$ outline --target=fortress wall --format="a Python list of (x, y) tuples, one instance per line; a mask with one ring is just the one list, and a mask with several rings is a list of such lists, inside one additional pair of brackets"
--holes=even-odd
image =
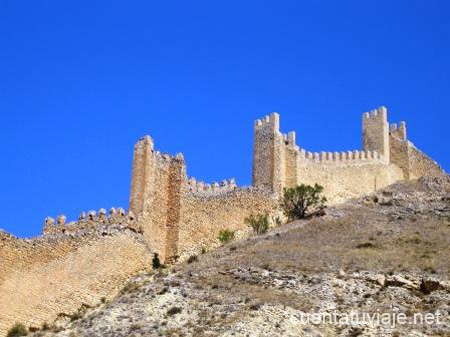
[(302, 183), (311, 185), (318, 183), (324, 187), (324, 195), (328, 198), (330, 203), (335, 203), (343, 201), (349, 198), (357, 197), (388, 185), (396, 181), (404, 179), (402, 171), (393, 165), (386, 164), (386, 159), (376, 151), (367, 150), (359, 151), (358, 150), (342, 152), (308, 152), (295, 145), (295, 135), (291, 138), (287, 137), (287, 141), (284, 145), (286, 156), (285, 176), (287, 176), (284, 187), (292, 187)]
[[(389, 127), (387, 121), (387, 110), (383, 106), (363, 115), (363, 151), (358, 150), (342, 152), (308, 152), (296, 146), (295, 132), (281, 133), (279, 129), (279, 115), (275, 113), (255, 122), (254, 130), (255, 134), (253, 177), (253, 186), (270, 190), (279, 195), (285, 187), (291, 187), (301, 183), (310, 184), (318, 183), (324, 187), (324, 193), (331, 203), (341, 202), (349, 198), (357, 197), (374, 191), (404, 178), (403, 170), (395, 165), (390, 165), (390, 146)], [(402, 122), (400, 128), (391, 128), (396, 137), (406, 137), (406, 125)]]
[(301, 183), (312, 184), (317, 183), (324, 186), (326, 194), (332, 203), (369, 193), (400, 180), (416, 179), (425, 175), (441, 175), (443, 171), (441, 167), (407, 140), (407, 130), (405, 122), (395, 123), (389, 125), (387, 119), (387, 110), (384, 106), (363, 114), (363, 150), (340, 152), (308, 152), (297, 146), (294, 131), (287, 134), (281, 133), (279, 129), (279, 115), (275, 113), (262, 119), (255, 121), (254, 134), (253, 186), (266, 189), (278, 194), (286, 187), (294, 186)]
[(178, 162), (175, 160), (171, 162), (169, 170), (168, 201), (169, 200), (167, 212), (166, 235), (165, 255), (164, 256), (166, 261), (174, 260), (178, 256), (179, 246), (179, 234), (181, 217), (182, 199), (186, 190), (186, 167), (183, 161)]
[[(180, 154), (174, 157), (154, 151), (153, 142), (149, 137), (145, 137), (136, 144), (133, 166), (133, 178), (130, 201), (130, 211), (136, 218), (136, 228), (142, 230), (145, 239), (154, 247), (162, 262), (167, 263), (173, 262), (180, 256), (186, 255), (186, 250), (195, 248), (197, 253), (204, 241), (208, 247), (212, 242), (217, 243), (219, 231), (226, 228), (237, 229), (244, 229), (244, 218), (252, 212), (271, 210), (272, 206), (272, 200), (266, 193), (251, 189), (237, 189), (234, 179), (225, 180), (220, 183), (206, 184), (193, 178), (188, 179), (186, 175), (186, 166), (183, 158)], [(273, 128), (276, 119), (270, 117), (260, 124), (262, 128)], [(259, 178), (266, 179), (273, 173), (268, 170)], [(270, 153), (272, 147), (269, 141), (267, 148)]]
[(408, 152), (408, 142), (400, 138), (395, 136), (390, 136), (390, 145), (391, 163), (401, 168), (404, 173), (405, 180), (410, 180), (410, 164)]
[(248, 233), (252, 230), (244, 222), (244, 218), (253, 213), (263, 213), (266, 211), (271, 212), (277, 204), (273, 195), (265, 191), (252, 188), (237, 188), (223, 193), (212, 193), (208, 195), (188, 192), (184, 195), (181, 211), (181, 216), (179, 234), (179, 242), (178, 251), (182, 259), (190, 255), (197, 254), (201, 251), (202, 247), (209, 248), (217, 244), (220, 230), (227, 229)]
[(274, 160), (275, 150), (274, 146), (275, 142), (275, 134), (279, 129), (279, 115), (275, 113), (260, 119), (256, 120), (254, 126), (254, 136), (253, 167), (252, 176), (253, 186), (256, 186), (272, 190), (274, 187)]
[(186, 179), (184, 159), (180, 153), (175, 157), (155, 151), (153, 147), (153, 140), (147, 136), (138, 141), (135, 146), (132, 175), (132, 184), (130, 196), (130, 211), (136, 219), (136, 227), (143, 232), (144, 237), (155, 249), (162, 261), (167, 262), (177, 254), (178, 228), (182, 190), (186, 183)]
[(297, 172), (298, 180), (298, 184), (302, 183), (312, 185), (317, 183), (324, 187), (324, 194), (328, 199), (330, 204), (337, 203), (372, 192), (400, 180), (403, 180), (403, 173), (401, 169), (394, 165), (388, 165), (372, 160), (365, 161), (357, 160), (353, 163), (349, 162), (345, 165), (335, 165), (325, 164), (320, 161), (314, 162), (300, 159), (298, 163), (298, 168)]
[(437, 176), (445, 174), (444, 170), (433, 160), (421, 151), (414, 146), (411, 142), (408, 142), (409, 169), (410, 171), (410, 179), (417, 179), (425, 175), (430, 176)]
[(157, 253), (162, 262), (173, 262), (178, 257), (184, 258), (192, 254), (198, 254), (202, 247), (208, 248), (216, 245), (220, 230), (230, 229), (244, 235), (252, 230), (243, 221), (249, 214), (275, 210), (282, 187), (290, 187), (300, 183), (322, 185), (331, 204), (372, 192), (400, 180), (418, 178), (424, 175), (439, 175), (444, 171), (406, 139), (406, 123), (392, 124), (389, 134), (386, 109), (382, 107), (363, 116), (363, 151), (331, 152), (311, 153), (296, 146), (295, 133), (284, 134), (279, 131), (279, 115), (275, 113), (254, 122), (253, 188), (238, 188), (233, 179), (211, 184), (187, 178), (185, 161), (181, 153), (174, 157), (154, 151), (153, 140), (147, 136), (139, 140), (134, 148), (134, 153), (130, 199), (130, 210), (127, 214), (123, 209), (112, 209), (108, 217), (105, 211), (82, 213), (78, 221), (66, 225), (64, 215), (56, 219), (46, 218), (44, 236), (30, 240), (21, 240), (0, 231), (0, 336), (16, 321), (38, 326), (45, 321), (51, 323), (59, 313), (71, 314), (83, 305), (94, 305), (104, 296), (113, 295), (133, 274), (151, 269), (153, 255)]
[(119, 225), (137, 231), (139, 230), (133, 214), (129, 212), (128, 213), (122, 208), (114, 209), (116, 208), (111, 208), (108, 216), (105, 209), (101, 209), (98, 213), (92, 210), (87, 213), (82, 212), (78, 220), (66, 223), (66, 218), (64, 215), (60, 215), (56, 218), (56, 222), (52, 217), (47, 217), (44, 222), (43, 235), (79, 233), (85, 231), (91, 231), (100, 227), (115, 226)]
[(293, 186), (297, 185), (298, 181), (298, 175), (297, 177), (298, 168), (297, 164), (300, 158), (301, 154), (301, 153), (298, 149), (293, 147), (294, 146), (286, 146), (285, 153), (286, 162), (285, 169), (285, 185), (288, 186)]
[[(288, 144), (287, 135), (276, 131), (274, 135), (273, 165), (273, 178), (272, 191), (276, 193), (281, 194), (286, 183), (287, 174), (286, 167), (286, 163), (288, 154), (287, 145)], [(279, 119), (278, 114), (274, 115), (278, 118), (278, 125), (279, 123)]]
[(132, 176), (130, 196), (130, 210), (137, 214), (142, 213), (144, 209), (144, 205), (150, 184), (148, 180), (152, 175), (152, 172), (154, 168), (153, 161), (153, 140), (148, 136), (147, 136), (140, 139), (135, 145), (134, 150), (133, 161)]
[(349, 165), (373, 163), (385, 164), (385, 158), (380, 154), (376, 151), (371, 151), (367, 150), (359, 151), (358, 150), (342, 152), (307, 152), (301, 148), (298, 152), (298, 159), (311, 163), (319, 163), (323, 165), (342, 166)]
[(224, 180), (223, 179), (221, 183), (215, 182), (211, 184), (205, 183), (202, 181), (198, 181), (194, 178), (188, 178), (188, 183), (186, 187), (187, 191), (200, 197), (203, 196), (208, 196), (215, 195), (224, 194), (236, 189), (236, 184), (234, 178)]
[(384, 107), (379, 107), (378, 109), (374, 109), (369, 113), (363, 113), (363, 150), (376, 151), (382, 155), (385, 159), (388, 164), (390, 162), (389, 153), (389, 128), (387, 120), (387, 109)]
[(392, 137), (403, 141), (407, 140), (406, 122), (402, 121), (399, 124), (395, 123), (390, 124), (390, 128), (389, 133), (392, 140)]
[(29, 240), (19, 239), (5, 233), (0, 233), (0, 257), (2, 262), (0, 266), (0, 336), (5, 335), (7, 330), (16, 322), (21, 322), (28, 326), (40, 327), (44, 322), (52, 323), (58, 315), (75, 313), (82, 305), (92, 306), (98, 304), (102, 298), (114, 295), (134, 274), (152, 269), (152, 251), (144, 240), (138, 235), (128, 230), (116, 230), (111, 229), (80, 235), (49, 235)]
[(162, 161), (156, 154), (156, 161), (151, 164), (154, 165), (153, 174), (147, 178), (151, 187), (148, 190), (148, 194), (144, 196), (146, 205), (141, 216), (139, 219), (144, 232), (144, 237), (153, 245), (160, 256), (161, 260), (165, 261), (166, 233), (167, 219), (170, 201), (168, 187), (169, 189), (170, 173), (170, 158), (164, 157)]
[(391, 124), (390, 129), (390, 142), (391, 162), (401, 168), (404, 172), (405, 176), (405, 180), (416, 179), (426, 175), (440, 175), (444, 173), (443, 169), (433, 160), (414, 146), (407, 138), (406, 122), (400, 122), (398, 126), (396, 123)]

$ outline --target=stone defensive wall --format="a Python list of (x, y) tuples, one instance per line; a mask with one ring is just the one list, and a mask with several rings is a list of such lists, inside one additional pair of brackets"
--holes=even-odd
[(139, 234), (120, 225), (97, 225), (89, 229), (73, 232), (49, 234), (31, 239), (20, 239), (4, 232), (0, 232), (0, 336), (6, 335), (7, 330), (16, 322), (21, 322), (27, 326), (41, 327), (44, 322), (51, 324), (56, 318), (73, 314), (81, 308), (97, 305), (102, 297), (109, 298), (113, 296), (128, 282), (129, 278), (137, 273), (151, 270), (152, 266), (153, 249)]
[(237, 187), (234, 178), (210, 184), (190, 178), (185, 186), (186, 190), (183, 196), (181, 208), (180, 224), (177, 254), (182, 260), (191, 255), (199, 254), (202, 249), (208, 249), (217, 245), (219, 232), (225, 229), (234, 230), (238, 236), (245, 236), (251, 233), (250, 228), (244, 224), (244, 219), (252, 213), (261, 213), (265, 212), (274, 213), (277, 204), (275, 196), (270, 192), (251, 187)]
[(217, 245), (219, 232), (222, 230), (227, 229), (235, 231), (237, 235), (242, 237), (248, 235), (251, 231), (249, 227), (244, 223), (244, 219), (252, 213), (261, 213), (268, 212), (274, 214), (277, 204), (277, 200), (273, 194), (265, 190), (261, 190), (251, 187), (237, 187), (233, 189), (225, 189), (208, 192), (201, 191), (189, 192), (184, 195), (183, 200), (180, 219), (179, 240), (177, 255), (184, 259), (190, 255), (198, 254), (204, 248), (208, 249)]
[(400, 180), (417, 179), (424, 175), (434, 175), (445, 174), (441, 167), (409, 142), (406, 137), (406, 123), (394, 124), (389, 125), (387, 119), (387, 110), (384, 106), (363, 114), (363, 149), (341, 152), (310, 152), (296, 145), (296, 134), (292, 131), (287, 134), (280, 132), (280, 122), (279, 115), (275, 113), (255, 121), (254, 132), (253, 186), (269, 189), (280, 195), (284, 188), (302, 184), (313, 184), (318, 183), (324, 187), (324, 193), (331, 204), (340, 202), (372, 192)]
[(122, 208), (117, 208), (112, 207), (108, 215), (104, 208), (100, 209), (97, 214), (96, 210), (91, 210), (88, 212), (81, 212), (77, 221), (66, 223), (66, 215), (60, 215), (56, 217), (56, 221), (51, 217), (45, 218), (44, 222), (43, 235), (56, 234), (64, 234), (79, 233), (82, 231), (94, 230), (103, 225), (117, 225), (124, 226), (133, 231), (139, 232), (140, 230), (132, 212), (127, 212)]
[(57, 317), (72, 314), (80, 308), (95, 305), (104, 297), (113, 296), (134, 274), (152, 269), (152, 260), (157, 257), (164, 263), (175, 263), (218, 245), (218, 237), (221, 230), (234, 230), (237, 237), (244, 237), (251, 232), (244, 219), (251, 214), (268, 212), (272, 218), (280, 217), (279, 200), (285, 188), (303, 184), (321, 184), (331, 204), (367, 194), (400, 180), (416, 179), (426, 175), (441, 175), (445, 173), (439, 165), (419, 150), (407, 139), (406, 122), (388, 125), (387, 108), (381, 107), (362, 115), (362, 149), (342, 152), (310, 152), (296, 144), (296, 132), (280, 133), (280, 118), (276, 112), (254, 122), (252, 187), (239, 187), (233, 178), (210, 184), (188, 176), (183, 154), (173, 156), (155, 150), (152, 138), (145, 136), (135, 144), (134, 150), (129, 211), (122, 208), (83, 212), (77, 221), (66, 223), (66, 217), (46, 218), (42, 236), (32, 239), (20, 239), (0, 231), (0, 335), (4, 335), (16, 320), (28, 326), (39, 326), (44, 322), (52, 323)]
[(423, 176), (438, 176), (445, 173), (441, 166), (431, 158), (416, 147), (412, 142), (407, 139), (407, 131), (405, 122), (400, 122), (398, 126), (397, 122), (390, 125), (390, 150), (392, 154), (392, 162), (403, 170), (405, 175), (405, 180), (410, 180), (417, 179)]
[(142, 230), (144, 236), (155, 248), (162, 261), (171, 262), (184, 259), (190, 255), (197, 254), (203, 249), (209, 249), (217, 244), (220, 231), (226, 229), (234, 230), (243, 235), (250, 230), (244, 222), (245, 217), (252, 213), (263, 212), (272, 212), (276, 205), (276, 199), (271, 191), (250, 187), (238, 187), (233, 179), (224, 180), (220, 183), (206, 183), (187, 177), (184, 157), (180, 154), (173, 156), (155, 151), (152, 139), (148, 135), (135, 144), (130, 203), (130, 210), (136, 217), (138, 225)]
[(409, 174), (408, 179), (414, 180), (424, 176), (441, 176), (444, 172), (440, 165), (430, 157), (414, 146), (414, 144), (407, 140), (408, 146), (409, 170)]

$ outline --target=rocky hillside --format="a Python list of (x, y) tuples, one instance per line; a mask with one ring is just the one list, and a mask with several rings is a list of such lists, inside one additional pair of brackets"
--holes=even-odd
[[(328, 209), (326, 216), (293, 223), (275, 228), (266, 235), (228, 244), (218, 249), (190, 259), (188, 263), (171, 268), (159, 269), (150, 274), (140, 275), (131, 280), (118, 297), (106, 300), (98, 307), (84, 309), (54, 326), (35, 332), (36, 336), (290, 336), (450, 336), (450, 177), (442, 178), (426, 178), (416, 182), (396, 184), (375, 194)], [(353, 311), (360, 313), (405, 314), (408, 323), (393, 325), (342, 321), (343, 314), (349, 314)], [(341, 315), (339, 324), (330, 321), (304, 324), (298, 319), (302, 313), (334, 313)], [(439, 323), (428, 324), (411, 321), (416, 313), (438, 315)]]

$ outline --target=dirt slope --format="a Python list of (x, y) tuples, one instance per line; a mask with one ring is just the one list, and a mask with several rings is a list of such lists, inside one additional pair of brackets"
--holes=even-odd
[[(134, 278), (119, 296), (96, 308), (88, 309), (81, 318), (74, 316), (72, 322), (61, 322), (59, 329), (52, 331), (40, 331), (35, 335), (46, 336), (368, 336), (450, 336), (450, 178), (442, 178), (426, 178), (417, 182), (397, 184), (375, 194), (328, 209), (325, 217), (292, 223), (272, 230), (266, 235), (228, 244), (215, 251), (207, 252), (191, 262)], [(311, 324), (301, 324), (294, 318), (301, 313), (350, 313), (352, 309), (360, 313), (404, 313), (409, 323), (415, 313), (439, 313), (440, 324), (406, 324), (393, 327), (385, 324), (354, 323), (350, 322)]]

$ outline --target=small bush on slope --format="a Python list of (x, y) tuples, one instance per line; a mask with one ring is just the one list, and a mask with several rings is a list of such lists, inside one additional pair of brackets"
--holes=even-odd
[(285, 214), (289, 219), (290, 221), (298, 219), (302, 219), (311, 214), (322, 212), (326, 206), (327, 198), (321, 195), (323, 191), (323, 187), (317, 184), (313, 186), (302, 184), (291, 188), (284, 189), (284, 194), (281, 202), (281, 206)]

